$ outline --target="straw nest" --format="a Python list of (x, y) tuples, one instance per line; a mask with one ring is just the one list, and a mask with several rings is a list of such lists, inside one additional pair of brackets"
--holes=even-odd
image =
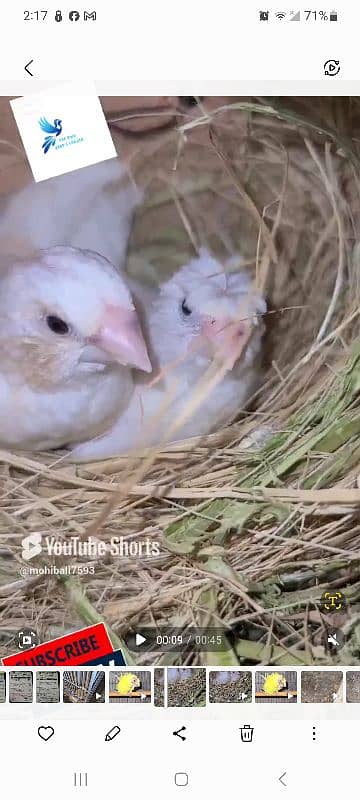
[[(165, 664), (288, 664), (356, 663), (360, 653), (359, 401), (360, 375), (359, 318), (359, 147), (360, 117), (357, 99), (242, 99), (204, 114), (201, 106), (180, 121), (179, 127), (142, 144), (132, 159), (133, 174), (146, 189), (146, 200), (136, 220), (129, 257), (130, 272), (158, 281), (188, 258), (203, 243), (221, 257), (240, 251), (269, 300), (263, 385), (251, 406), (233, 425), (206, 438), (178, 443), (161, 452), (78, 467), (67, 464), (63, 454), (1, 454), (0, 620), (2, 652), (15, 650), (14, 633), (25, 624), (35, 626), (43, 640), (103, 618), (118, 646), (130, 631), (156, 625), (186, 631), (192, 626), (222, 630), (228, 649), (216, 652), (188, 647), (181, 653), (128, 655), (129, 662)], [(65, 541), (74, 536), (86, 539), (91, 535), (108, 544), (112, 537), (124, 536), (122, 559), (108, 552), (96, 559), (38, 556), (26, 564), (22, 558), (22, 538), (36, 531)], [(83, 575), (34, 575), (22, 570), (70, 564), (90, 569)], [(244, 450), (241, 439), (264, 426), (276, 431), (261, 449)], [(345, 604), (333, 614), (326, 615), (320, 599), (325, 590), (343, 592)], [(345, 644), (339, 652), (327, 652), (324, 636), (330, 624), (342, 629)], [(157, 554), (132, 556), (143, 542), (159, 544)]]

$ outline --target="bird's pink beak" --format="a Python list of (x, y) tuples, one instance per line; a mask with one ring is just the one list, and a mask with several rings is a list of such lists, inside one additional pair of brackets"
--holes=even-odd
[(113, 305), (107, 305), (96, 334), (91, 339), (92, 343), (99, 347), (115, 359), (119, 363), (125, 366), (134, 367), (147, 372), (152, 372), (152, 367), (144, 338), (136, 311)]
[(201, 334), (209, 343), (214, 355), (219, 356), (228, 362), (229, 368), (232, 369), (235, 363), (242, 353), (250, 328), (249, 320), (234, 321), (230, 318), (211, 319), (207, 317), (203, 319), (201, 327)]

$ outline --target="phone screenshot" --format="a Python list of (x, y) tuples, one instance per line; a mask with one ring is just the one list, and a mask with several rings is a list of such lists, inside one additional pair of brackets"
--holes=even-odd
[(357, 791), (356, 741), (360, 720), (360, 115), (357, 41), (360, 13), (351, 3), (309, 8), (226, 2), (216, 7), (97, 3), (88, 7), (46, 3), (43, 9), (16, 3), (3, 11), (0, 92), (0, 761), (2, 797), (17, 796), (19, 783), (31, 799), (46, 793), (52, 798), (144, 797), (156, 800), (232, 797), (309, 798)]

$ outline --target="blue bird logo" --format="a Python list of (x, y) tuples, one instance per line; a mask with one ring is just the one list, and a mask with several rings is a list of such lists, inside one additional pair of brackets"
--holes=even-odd
[(42, 145), (42, 148), (45, 155), (53, 145), (55, 145), (56, 138), (61, 134), (62, 130), (62, 120), (58, 119), (54, 119), (54, 124), (49, 123), (45, 117), (42, 117), (39, 121), (39, 125), (42, 131), (47, 134)]

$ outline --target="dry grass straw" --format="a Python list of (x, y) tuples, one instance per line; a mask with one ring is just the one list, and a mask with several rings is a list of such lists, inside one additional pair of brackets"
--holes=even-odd
[[(160, 281), (204, 244), (222, 258), (241, 251), (258, 287), (268, 295), (273, 313), (268, 316), (264, 380), (251, 408), (236, 423), (208, 437), (179, 442), (156, 453), (152, 451), (81, 467), (67, 464), (63, 455), (1, 454), (0, 576), (0, 623), (5, 651), (14, 650), (14, 634), (25, 622), (35, 626), (44, 638), (104, 618), (117, 645), (137, 626), (209, 627), (223, 630), (229, 649), (220, 653), (200, 653), (191, 649), (180, 655), (139, 657), (137, 662), (200, 664), (247, 664), (356, 663), (360, 654), (359, 453), (360, 411), (358, 401), (360, 378), (358, 335), (360, 255), (355, 246), (359, 239), (359, 149), (360, 113), (356, 99), (280, 99), (260, 100), (240, 100), (206, 115), (194, 111), (180, 128), (142, 145), (131, 163), (134, 175), (146, 188), (146, 201), (136, 221), (128, 266), (134, 276)], [(111, 553), (91, 563), (79, 558), (78, 563), (95, 571), (84, 576), (23, 575), (21, 539), (34, 531), (66, 540), (73, 535), (85, 538), (90, 534), (110, 544), (111, 537), (123, 535), (125, 542), (160, 542), (160, 553), (155, 556), (115, 558)], [(325, 652), (324, 637), (328, 621), (320, 604), (321, 593), (327, 589), (344, 591), (348, 605), (330, 621), (345, 632), (346, 644), (337, 658)], [(269, 424), (277, 432), (259, 451), (242, 450), (242, 438)], [(67, 559), (39, 557), (27, 566), (64, 565)]]

